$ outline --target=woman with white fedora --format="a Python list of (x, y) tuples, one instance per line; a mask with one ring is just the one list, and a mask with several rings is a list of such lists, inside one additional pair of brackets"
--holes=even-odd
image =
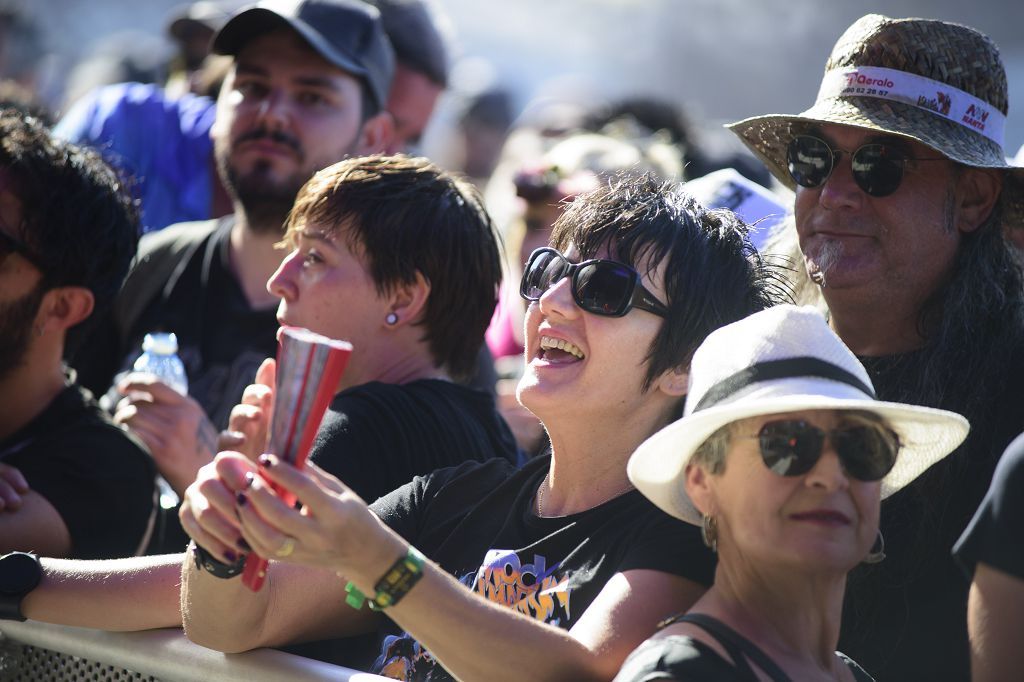
[(720, 556), (713, 587), (684, 615), (674, 617), (630, 656), (615, 681), (682, 680), (871, 680), (861, 668), (836, 650), (847, 573), (858, 563), (883, 560), (884, 541), (877, 530), (881, 502), (961, 444), (970, 427), (962, 416), (946, 411), (876, 400), (867, 372), (815, 309), (782, 304), (717, 330), (699, 347), (692, 361), (689, 392), (683, 417), (645, 441), (628, 462), (628, 478), (663, 511), (702, 528), (705, 541)]

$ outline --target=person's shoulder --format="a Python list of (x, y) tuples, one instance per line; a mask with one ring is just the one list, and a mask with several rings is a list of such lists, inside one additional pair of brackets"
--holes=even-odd
[[(181, 97), (169, 97), (163, 88), (151, 83), (124, 82), (101, 86), (90, 91), (76, 101), (69, 112), (55, 127), (54, 132), (56, 136), (76, 142), (99, 141), (107, 134), (114, 138), (114, 128), (107, 127), (115, 124), (119, 130), (136, 122), (148, 125), (158, 125), (162, 119), (179, 122), (204, 121), (214, 109), (214, 102), (208, 98), (189, 94)], [(178, 126), (187, 130), (191, 126)]]
[(332, 400), (331, 409), (352, 418), (358, 415), (379, 422), (390, 420), (403, 422), (410, 413), (420, 415), (451, 413), (453, 405), (466, 404), (472, 399), (473, 390), (442, 380), (418, 380), (403, 384), (388, 383), (373, 381), (351, 387), (340, 393)]
[(138, 254), (137, 261), (141, 260), (169, 250), (174, 250), (198, 244), (216, 232), (223, 219), (208, 219), (206, 220), (176, 223), (159, 230), (146, 233), (139, 240)]
[(868, 673), (855, 661), (841, 652), (836, 651), (836, 654), (841, 660), (851, 671), (856, 682), (875, 682), (873, 677)]
[(692, 680), (698, 682), (705, 680), (739, 680), (735, 667), (707, 645), (691, 637), (683, 635), (662, 635), (647, 640), (631, 653), (613, 682), (651, 682), (663, 680)]
[(492, 458), (483, 461), (469, 460), (457, 465), (436, 470), (426, 476), (433, 486), (437, 487), (455, 484), (460, 485), (479, 486), (484, 483), (495, 486), (521, 473), (523, 469), (518, 469), (512, 464), (503, 458)]
[(149, 117), (165, 114), (179, 120), (185, 117), (194, 117), (213, 108), (215, 103), (210, 98), (186, 93), (176, 96), (169, 96), (165, 89), (155, 84), (149, 83), (128, 82), (103, 86), (95, 90), (91, 96), (96, 102), (98, 110), (109, 114), (118, 112)]
[[(62, 453), (84, 466), (93, 466), (88, 463), (119, 461), (135, 461), (146, 473), (153, 469), (151, 459), (146, 449), (135, 436), (116, 425), (108, 414), (100, 408), (90, 391), (76, 383), (71, 383), (57, 397), (51, 407), (51, 412), (47, 419), (47, 433), (41, 435), (52, 454)], [(62, 445), (57, 447), (52, 444), (58, 440)]]
[(1003, 472), (1007, 475), (1017, 479), (1024, 476), (1024, 433), (1021, 433), (1008, 445), (1002, 456), (998, 466), (998, 470)]

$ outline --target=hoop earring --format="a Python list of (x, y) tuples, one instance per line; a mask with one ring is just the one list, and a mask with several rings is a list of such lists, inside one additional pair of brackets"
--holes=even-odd
[(717, 554), (717, 523), (714, 517), (708, 514), (704, 514), (701, 527), (701, 537), (704, 544)]
[(863, 563), (868, 564), (877, 564), (881, 562), (885, 559), (886, 555), (884, 551), (885, 547), (884, 537), (879, 529), (876, 541), (867, 555), (863, 560)]
[(394, 312), (389, 312), (385, 319), (386, 323), (390, 326), (394, 326), (398, 321), (398, 315)]

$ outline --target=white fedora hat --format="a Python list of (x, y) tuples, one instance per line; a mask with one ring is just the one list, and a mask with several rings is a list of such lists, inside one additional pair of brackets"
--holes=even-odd
[(868, 374), (856, 357), (832, 331), (815, 308), (778, 305), (721, 328), (710, 334), (696, 351), (691, 364), (690, 383), (683, 417), (654, 434), (639, 446), (628, 462), (627, 473), (634, 486), (666, 513), (698, 526), (702, 518), (684, 490), (685, 469), (695, 451), (710, 435), (726, 424), (754, 416), (806, 410), (864, 410), (880, 415), (899, 437), (900, 448), (894, 467), (881, 481), (881, 496), (884, 500), (963, 443), (970, 426), (962, 415), (942, 410), (877, 400)]

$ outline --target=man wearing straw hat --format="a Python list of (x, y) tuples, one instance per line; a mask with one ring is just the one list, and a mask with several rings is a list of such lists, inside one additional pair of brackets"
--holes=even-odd
[(939, 407), (967, 415), (973, 427), (969, 439), (953, 456), (883, 504), (881, 525), (887, 560), (853, 571), (849, 583), (840, 648), (882, 679), (967, 679), (966, 585), (949, 556), (951, 547), (983, 497), (1000, 452), (1024, 426), (1024, 402), (1016, 394), (1024, 380), (1024, 288), (1020, 267), (1002, 235), (1024, 217), (1024, 171), (1007, 167), (1002, 141), (1008, 99), (1005, 72), (997, 48), (987, 36), (959, 24), (868, 15), (855, 22), (838, 40), (829, 59), (816, 103), (802, 114), (759, 116), (729, 126), (796, 195), (793, 219), (770, 252), (792, 244), (799, 300), (827, 304), (831, 326), (865, 364), (881, 399)]

